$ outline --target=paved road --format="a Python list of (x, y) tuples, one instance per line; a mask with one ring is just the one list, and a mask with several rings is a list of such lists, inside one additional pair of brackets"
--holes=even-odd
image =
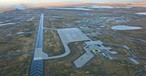
[(31, 64), (30, 72), (29, 76), (44, 76), (44, 64), (43, 60), (33, 60)]
[(91, 53), (91, 51), (89, 51), (89, 49), (85, 47), (84, 46), (85, 53), (84, 53), (79, 57), (75, 60), (73, 62), (75, 66), (75, 68), (80, 68), (87, 64), (89, 61), (93, 59), (94, 55), (95, 54)]
[(16, 56), (26, 54), (33, 54), (33, 52), (17, 52), (19, 53), (11, 54), (0, 54), (0, 57), (5, 57)]
[(36, 40), (36, 44), (35, 48), (34, 57), (32, 61), (30, 69), (30, 73), (29, 76), (44, 76), (44, 63), (43, 58), (47, 56), (49, 56), (43, 52), (43, 20), (44, 16), (45, 15), (41, 14), (39, 28), (38, 27), (38, 32)]
[(43, 50), (43, 22), (44, 16), (45, 15), (41, 14), (39, 27), (38, 30), (38, 32), (36, 42), (35, 51), (34, 56), (34, 60), (41, 60), (45, 58), (45, 59), (48, 58), (48, 54), (44, 53)]
[(36, 43), (36, 48), (42, 48), (43, 46), (43, 20), (44, 16), (45, 15), (41, 14), (40, 22), (38, 30), (37, 38)]
[(127, 49), (130, 54), (134, 57), (136, 57), (136, 55), (134, 51), (127, 46), (126, 45), (114, 44), (109, 43), (105, 43), (105, 45), (109, 45), (121, 47)]

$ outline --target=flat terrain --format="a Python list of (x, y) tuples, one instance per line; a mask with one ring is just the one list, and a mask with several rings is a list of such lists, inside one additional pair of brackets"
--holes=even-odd
[[(53, 56), (63, 54), (65, 49), (57, 31), (57, 29), (68, 28), (77, 28), (79, 29), (92, 40), (100, 40), (106, 43), (126, 45), (133, 50), (135, 54), (139, 57), (146, 56), (146, 26), (145, 22), (146, 20), (146, 16), (142, 15), (136, 15), (135, 13), (141, 12), (145, 12), (146, 8), (141, 7), (125, 8), (98, 8), (84, 7), (84, 9), (55, 9), (47, 7), (48, 8), (33, 8), (24, 10), (14, 9), (16, 10), (7, 11), (0, 13), (0, 76), (28, 76), (29, 72), (29, 68), (34, 50), (35, 48), (35, 44), (38, 26), (39, 24), (40, 14), (44, 12), (44, 44), (43, 49), (49, 56)], [(142, 65), (137, 66), (131, 63), (126, 60), (118, 59), (120, 60), (107, 60), (99, 55), (95, 55), (92, 61), (90, 61), (85, 67), (76, 70), (72, 64), (74, 60), (78, 57), (83, 54), (83, 50), (84, 42), (76, 42), (67, 44), (72, 52), (67, 56), (59, 59), (45, 60), (44, 68), (45, 72), (45, 76), (102, 76), (135, 76), (136, 72), (140, 69), (146, 70), (146, 61), (143, 59), (137, 59)], [(138, 30), (125, 31), (121, 31), (111, 30), (111, 26), (121, 25), (136, 26), (143, 28)], [(129, 52), (121, 47), (110, 46), (119, 53), (118, 55), (123, 57), (127, 57), (131, 56)], [(26, 53), (21, 55), (11, 56), (3, 56), (9, 54), (15, 54), (17, 53)], [(67, 38), (71, 37), (70, 40), (73, 36), (70, 33)], [(31, 54), (25, 54), (29, 52)]]
[(31, 57), (33, 56), (29, 55), (25, 54), (27, 55), (21, 55), (13, 57), (0, 57), (0, 63), (1, 61), (0, 66), (0, 76), (28, 76), (29, 72), (30, 62), (31, 64)]

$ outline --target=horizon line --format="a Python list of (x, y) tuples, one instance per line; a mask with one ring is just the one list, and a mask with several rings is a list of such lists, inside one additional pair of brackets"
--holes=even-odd
[(64, 6), (69, 6), (82, 5), (88, 5), (95, 4), (99, 5), (97, 4), (102, 5), (133, 5), (137, 6), (146, 7), (146, 2), (95, 2), (97, 3), (93, 2), (75, 2), (71, 3), (67, 2), (63, 2), (59, 3), (60, 2), (53, 2), (55, 3), (51, 2), (53, 3), (28, 3), (14, 4), (6, 5), (2, 6), (0, 5), (1, 6), (0, 9), (1, 11), (1, 8), (10, 8), (11, 6), (11, 8), (15, 7), (19, 5), (23, 6), (27, 8), (28, 6), (28, 9), (30, 5), (30, 8), (34, 8), (37, 7), (35, 8), (40, 7), (51, 7)]

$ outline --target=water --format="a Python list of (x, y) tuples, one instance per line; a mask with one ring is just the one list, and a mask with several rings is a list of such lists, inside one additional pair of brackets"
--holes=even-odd
[(4, 23), (5, 22), (0, 22), (0, 24)]
[(109, 6), (100, 6), (94, 5), (89, 8), (113, 8), (115, 7)]
[(16, 24), (14, 23), (7, 23), (3, 24), (0, 24), (0, 26), (11, 25)]
[(71, 8), (47, 8), (49, 9), (53, 9), (66, 10), (92, 10), (90, 9), (89, 9), (81, 7), (73, 7)]
[(112, 26), (111, 29), (116, 30), (134, 30), (143, 29), (141, 27), (129, 26), (123, 25), (119, 25), (117, 26)]
[(5, 11), (0, 11), (0, 13), (3, 13)]
[(104, 6), (96, 5), (92, 5), (94, 6), (90, 6), (90, 8), (104, 8), (108, 9), (119, 8), (132, 8), (132, 6)]
[(134, 14), (141, 15), (146, 15), (146, 12), (138, 12), (140, 13), (136, 13)]
[(23, 32), (17, 32), (16, 34), (18, 35), (23, 34), (25, 33)]

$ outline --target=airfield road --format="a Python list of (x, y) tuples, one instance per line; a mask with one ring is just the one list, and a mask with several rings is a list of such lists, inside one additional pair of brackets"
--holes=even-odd
[(84, 66), (86, 64), (91, 60), (93, 59), (94, 55), (91, 51), (88, 51), (90, 50), (84, 47), (85, 53), (78, 58), (74, 61), (73, 62), (75, 66), (75, 68), (80, 68)]
[(26, 54), (33, 54), (32, 50), (31, 52), (20, 52), (12, 54), (0, 54), (0, 57), (8, 57), (21, 55)]
[[(41, 14), (40, 24), (39, 23), (38, 34), (37, 34), (37, 39), (36, 39), (36, 47), (35, 47), (34, 60), (41, 60), (45, 58), (46, 59), (49, 56), (46, 53), (43, 52), (43, 19), (44, 19), (44, 14)], [(45, 58), (46, 57), (46, 58)]]
[(44, 14), (41, 14), (40, 22), (38, 30), (38, 32), (36, 40), (36, 44), (34, 53), (34, 57), (31, 64), (30, 70), (30, 74), (28, 75), (33, 76), (44, 76), (44, 63), (43, 58), (49, 56), (47, 54), (43, 52), (43, 22)]
[(77, 28), (66, 28), (64, 29), (57, 29), (57, 31), (61, 39), (63, 45), (65, 49), (65, 53), (64, 53), (60, 55), (49, 57), (46, 59), (52, 59), (61, 58), (66, 56), (70, 54), (71, 51), (68, 46), (68, 43), (72, 42), (81, 41), (90, 40), (88, 37)]

